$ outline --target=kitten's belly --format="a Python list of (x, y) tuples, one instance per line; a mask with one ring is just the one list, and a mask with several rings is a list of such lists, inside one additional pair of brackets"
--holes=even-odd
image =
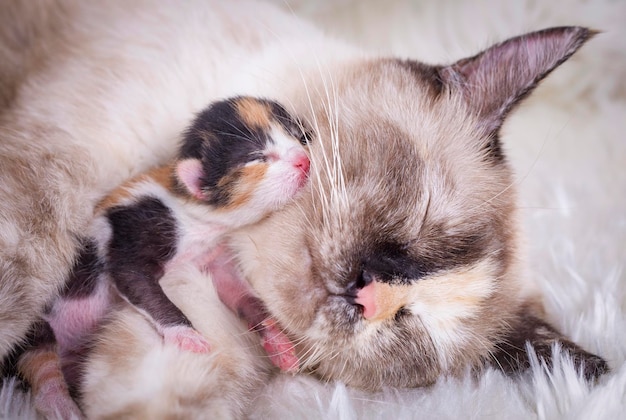
[(94, 293), (89, 296), (79, 298), (65, 299), (57, 299), (51, 312), (46, 318), (53, 330), (59, 347), (59, 351), (61, 355), (76, 349), (80, 346), (84, 339), (94, 332), (98, 325), (106, 314), (111, 304), (111, 291), (107, 285), (100, 283)]

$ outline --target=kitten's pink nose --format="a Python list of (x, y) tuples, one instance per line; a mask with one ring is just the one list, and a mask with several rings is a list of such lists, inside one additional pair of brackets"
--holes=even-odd
[(309, 158), (305, 154), (301, 154), (301, 155), (296, 156), (293, 161), (293, 166), (296, 168), (300, 169), (304, 174), (308, 174), (310, 169), (310, 162)]

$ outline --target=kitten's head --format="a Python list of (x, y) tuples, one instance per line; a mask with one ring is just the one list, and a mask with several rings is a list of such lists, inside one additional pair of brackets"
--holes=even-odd
[(185, 134), (175, 172), (182, 190), (196, 199), (211, 205), (219, 212), (228, 213), (236, 224), (252, 223), (285, 205), (305, 184), (308, 177), (310, 163), (306, 148), (309, 140), (307, 130), (279, 104), (273, 101), (252, 97), (237, 97), (213, 103), (199, 114)]
[[(374, 389), (386, 386), (418, 386), (430, 383), (442, 374), (455, 374), (491, 361), (507, 370), (517, 370), (525, 364), (525, 340), (531, 340), (542, 357), (549, 358), (551, 343), (563, 337), (537, 316), (525, 294), (520, 264), (517, 259), (518, 227), (513, 180), (497, 136), (506, 115), (539, 81), (576, 51), (592, 33), (584, 28), (556, 28), (511, 39), (478, 55), (447, 66), (429, 66), (414, 61), (374, 60), (349, 66), (322, 87), (320, 97), (309, 96), (296, 111), (312, 123), (317, 138), (311, 148), (311, 182), (294, 203), (236, 239), (246, 274), (270, 311), (296, 343), (303, 368), (328, 379), (340, 379), (353, 386)], [(603, 361), (562, 339), (574, 356), (586, 362), (591, 377), (607, 368)]]

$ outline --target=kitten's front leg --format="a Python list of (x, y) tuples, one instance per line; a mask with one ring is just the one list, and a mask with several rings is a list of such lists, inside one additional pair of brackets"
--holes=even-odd
[[(114, 278), (117, 287), (123, 297), (153, 320), (157, 330), (162, 335), (165, 342), (176, 346), (180, 349), (196, 353), (206, 353), (210, 352), (211, 347), (208, 341), (197, 331), (193, 327), (191, 323), (178, 307), (170, 301), (163, 291), (159, 283), (163, 278), (158, 282), (143, 275), (137, 270), (129, 270), (125, 273), (115, 273)], [(169, 267), (168, 271), (177, 269), (177, 267)], [(168, 275), (167, 271), (164, 276)]]
[(299, 366), (299, 361), (295, 353), (295, 348), (292, 342), (283, 331), (275, 320), (267, 312), (261, 300), (254, 296), (250, 287), (237, 272), (232, 254), (223, 245), (219, 245), (211, 255), (212, 259), (207, 265), (207, 269), (211, 272), (213, 283), (220, 299), (228, 308), (248, 323), (249, 328), (257, 332), (261, 337), (261, 343), (273, 364), (283, 371), (296, 372)]
[(183, 350), (198, 353), (208, 353), (211, 349), (209, 342), (197, 331), (193, 327), (182, 325), (175, 325), (171, 326), (158, 326), (157, 329), (163, 337), (165, 343), (174, 345)]

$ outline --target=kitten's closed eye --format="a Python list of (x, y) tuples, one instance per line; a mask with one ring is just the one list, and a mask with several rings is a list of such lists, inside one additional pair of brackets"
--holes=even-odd
[(293, 132), (294, 137), (298, 138), (301, 144), (307, 146), (311, 143), (314, 136), (314, 132), (312, 130), (308, 129), (302, 125), (298, 125)]

